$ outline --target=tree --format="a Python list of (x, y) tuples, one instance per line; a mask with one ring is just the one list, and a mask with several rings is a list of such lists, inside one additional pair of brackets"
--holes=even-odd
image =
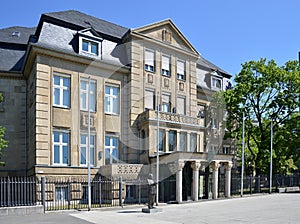
[[(8, 146), (8, 141), (4, 139), (5, 132), (5, 128), (4, 128), (0, 126), (0, 157), (1, 159), (2, 151), (2, 150)], [(3, 100), (3, 97), (1, 93), (0, 94), (0, 102), (4, 101)], [(5, 163), (0, 161), (0, 165), (2, 165), (3, 167), (4, 164)]]
[(295, 125), (299, 123), (299, 113), (300, 87), (300, 68), (297, 61), (289, 61), (283, 66), (277, 66), (274, 60), (261, 59), (257, 61), (250, 61), (242, 64), (242, 68), (235, 78), (236, 86), (223, 92), (217, 93), (214, 97), (220, 106), (228, 110), (226, 127), (229, 131), (227, 132), (225, 137), (232, 137), (241, 140), (242, 118), (244, 112), (245, 118), (245, 150), (247, 161), (252, 163), (248, 165), (252, 167), (254, 174), (269, 173), (270, 155), (270, 137), (271, 119), (273, 123), (274, 141), (273, 152), (274, 164), (273, 171), (279, 173), (288, 173), (296, 169), (296, 163), (299, 162), (299, 126)]

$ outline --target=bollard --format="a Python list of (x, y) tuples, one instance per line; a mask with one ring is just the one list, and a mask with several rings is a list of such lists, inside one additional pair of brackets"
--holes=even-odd
[(123, 207), (122, 200), (122, 177), (120, 177), (119, 182), (119, 206)]
[(43, 175), (41, 178), (41, 186), (42, 196), (41, 194), (42, 198), (42, 202), (43, 208), (44, 214), (46, 209), (45, 200), (45, 178)]

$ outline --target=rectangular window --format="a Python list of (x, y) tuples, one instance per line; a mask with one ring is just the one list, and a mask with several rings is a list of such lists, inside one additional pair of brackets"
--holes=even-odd
[(118, 115), (119, 113), (119, 97), (120, 99), (119, 92), (119, 88), (118, 86), (106, 85), (105, 88), (105, 113)]
[(177, 113), (180, 114), (185, 115), (186, 113), (186, 101), (185, 97), (177, 97)]
[(182, 80), (186, 80), (185, 73), (185, 62), (180, 60), (177, 60), (177, 79)]
[(165, 152), (166, 139), (165, 136), (165, 130), (161, 129), (159, 131), (159, 151)]
[[(80, 82), (80, 106), (81, 110), (86, 111), (88, 110), (88, 92), (89, 84), (88, 80), (84, 79), (83, 78)], [(90, 111), (95, 112), (96, 110), (96, 81), (92, 80), (90, 82), (90, 95), (89, 93), (90, 101)]]
[(176, 151), (177, 145), (177, 132), (172, 130), (170, 131), (169, 132), (169, 151)]
[(222, 87), (222, 80), (218, 78), (214, 77), (212, 77), (212, 89), (215, 89), (220, 90)]
[(154, 66), (155, 62), (154, 64), (155, 60), (154, 51), (147, 49), (145, 51), (145, 70), (147, 71), (154, 72)]
[(145, 109), (149, 109), (154, 110), (155, 106), (155, 94), (154, 90), (147, 90), (146, 88), (145, 93), (145, 99), (144, 97), (145, 103)]
[(212, 118), (212, 129), (217, 129), (218, 127), (218, 119), (216, 118)]
[(84, 51), (91, 54), (98, 55), (99, 49), (99, 44), (95, 42), (84, 39), (82, 39), (82, 44), (81, 48), (83, 52)]
[[(88, 166), (88, 135), (86, 134), (81, 134), (80, 137), (80, 165)], [(90, 163), (91, 165), (95, 165), (95, 135), (91, 135), (90, 138)]]
[(165, 55), (163, 55), (162, 58), (162, 75), (168, 76), (169, 78), (170, 74), (170, 57)]
[(223, 154), (229, 154), (230, 152), (230, 146), (223, 146)]
[(193, 133), (191, 133), (190, 136), (190, 152), (196, 152), (197, 150), (197, 134)]
[(170, 103), (171, 99), (171, 96), (168, 94), (162, 94), (162, 102), (161, 111), (164, 112), (170, 112), (171, 110), (171, 101)]
[(187, 147), (187, 133), (185, 132), (180, 132), (180, 151), (185, 152)]
[(66, 187), (56, 187), (55, 190), (56, 201), (68, 201), (68, 188)]
[(70, 139), (69, 132), (65, 131), (54, 131), (53, 134), (53, 161), (54, 165), (69, 165), (69, 152), (70, 142), (69, 137)]
[(67, 108), (70, 108), (70, 76), (59, 74), (55, 74), (53, 77), (53, 105), (55, 106)]
[(218, 146), (216, 145), (211, 145), (211, 151), (217, 153), (218, 151)]
[(118, 163), (119, 159), (118, 146), (118, 138), (116, 136), (106, 135), (105, 138), (105, 164), (109, 164)]

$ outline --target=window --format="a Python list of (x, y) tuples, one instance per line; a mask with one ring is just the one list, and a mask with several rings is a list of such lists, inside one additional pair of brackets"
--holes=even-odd
[(70, 77), (66, 75), (59, 74), (55, 74), (53, 77), (53, 105), (55, 106), (67, 108), (70, 108)]
[(66, 187), (56, 187), (55, 190), (56, 201), (67, 201), (68, 199), (68, 188)]
[(161, 129), (159, 131), (159, 151), (160, 151), (164, 152), (165, 150), (166, 139), (165, 136), (165, 130)]
[(196, 152), (197, 150), (197, 134), (193, 133), (191, 133), (190, 136), (190, 152)]
[(55, 165), (69, 165), (69, 142), (70, 144), (69, 137), (69, 132), (65, 131), (54, 131), (53, 134), (53, 161)]
[(217, 129), (218, 127), (218, 119), (216, 118), (212, 118), (212, 129)]
[(170, 57), (168, 56), (163, 55), (162, 58), (162, 75), (169, 76), (170, 76)]
[(211, 150), (212, 152), (216, 152), (217, 154), (218, 150), (218, 146), (216, 145), (211, 145)]
[(215, 89), (220, 90), (222, 87), (222, 80), (218, 78), (214, 77), (212, 77), (212, 89)]
[(90, 101), (90, 111), (95, 112), (96, 110), (96, 99), (95, 95), (96, 89), (96, 82), (91, 80), (90, 82), (90, 86), (89, 88), (89, 84), (88, 80), (84, 79), (83, 78), (80, 82), (80, 106), (81, 110), (86, 111), (88, 110), (88, 89), (90, 88), (90, 95), (89, 93)]
[(170, 100), (171, 96), (168, 94), (162, 94), (162, 106), (161, 111), (164, 112), (170, 112), (171, 110), (171, 105), (170, 101), (171, 99)]
[(223, 146), (223, 154), (229, 154), (230, 152), (230, 146)]
[(180, 114), (185, 115), (186, 113), (186, 101), (185, 97), (177, 97), (177, 113)]
[(170, 130), (169, 133), (169, 151), (176, 151), (177, 143), (177, 133), (176, 131)]
[(99, 49), (99, 44), (95, 42), (84, 39), (82, 39), (82, 45), (81, 47), (82, 51), (86, 52), (91, 54), (98, 55)]
[[(81, 134), (80, 139), (80, 165), (83, 165), (87, 166), (88, 164), (88, 135), (86, 134)], [(91, 165), (95, 165), (95, 135), (90, 135), (90, 163)]]
[(182, 152), (186, 151), (187, 145), (187, 133), (185, 132), (180, 132), (180, 151), (182, 151)]
[(152, 111), (155, 107), (155, 95), (154, 90), (147, 90), (146, 88), (145, 93), (145, 99), (144, 97), (145, 103), (145, 109), (152, 109)]
[(185, 80), (186, 79), (185, 74), (185, 62), (180, 60), (177, 60), (177, 79), (181, 80)]
[(106, 135), (105, 138), (105, 164), (110, 164), (117, 163), (118, 161), (118, 138), (114, 136)]
[(114, 86), (109, 85), (105, 86), (105, 113), (112, 114), (119, 114), (119, 88), (118, 86)]
[(147, 71), (154, 72), (154, 59), (155, 59), (154, 55), (154, 51), (147, 49), (145, 51), (145, 70)]

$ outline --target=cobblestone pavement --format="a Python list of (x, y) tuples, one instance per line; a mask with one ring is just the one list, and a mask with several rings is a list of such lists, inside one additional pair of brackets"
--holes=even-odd
[(214, 224), (219, 223), (228, 223), (232, 224), (239, 223), (273, 223), (300, 223), (300, 213), (299, 209), (300, 201), (300, 194), (274, 194), (267, 195), (219, 200), (196, 202), (191, 203), (166, 205), (159, 206), (163, 212), (149, 214), (141, 212), (142, 207), (133, 207), (109, 209), (100, 209), (91, 211), (69, 212), (54, 212), (43, 214), (20, 216), (0, 216), (0, 223), (17, 223), (29, 223), (34, 224), (41, 223), (50, 224), (54, 223), (71, 224), (87, 224), (91, 223), (100, 224), (145, 224), (149, 223), (154, 224), (187, 224), (196, 223), (194, 224), (210, 223)]

